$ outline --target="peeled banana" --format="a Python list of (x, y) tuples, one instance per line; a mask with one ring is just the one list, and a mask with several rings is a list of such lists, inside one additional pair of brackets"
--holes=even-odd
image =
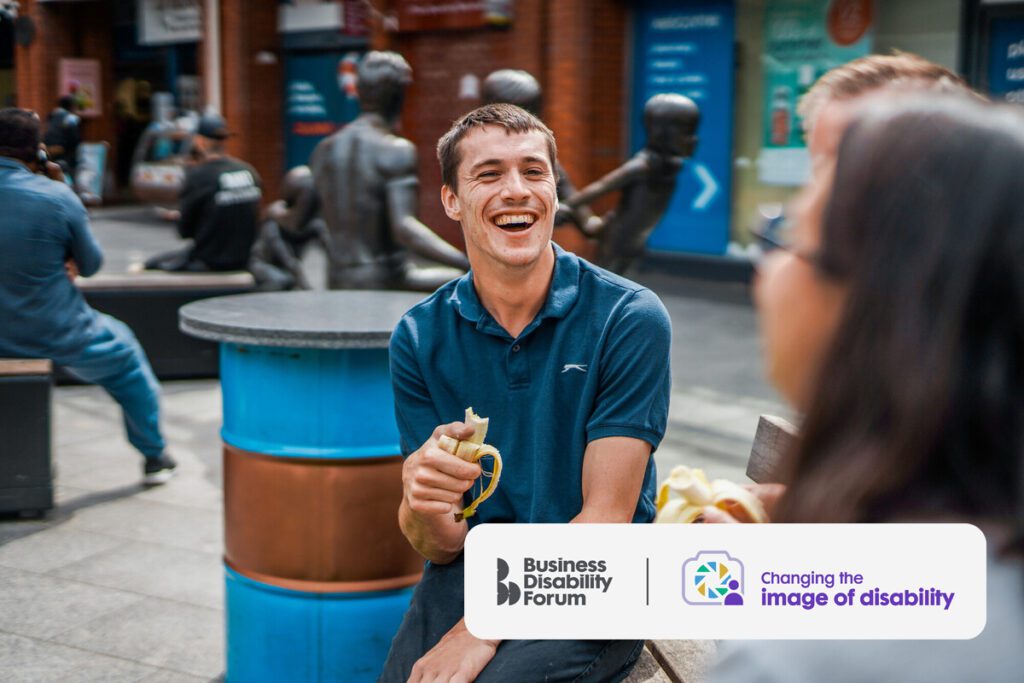
[(490, 419), (479, 417), (470, 407), (466, 409), (464, 422), (474, 427), (474, 434), (467, 439), (460, 441), (446, 435), (439, 437), (438, 446), (443, 450), (468, 462), (474, 463), (488, 456), (493, 457), (493, 467), (491, 473), (484, 473), (485, 477), (490, 477), (490, 482), (480, 495), (459, 513), (454, 516), (457, 522), (475, 515), (478, 506), (493, 494), (499, 482), (502, 465), (501, 455), (497, 449), (488, 444), (484, 443)]
[(748, 490), (730, 481), (718, 478), (710, 483), (702, 470), (681, 465), (674, 468), (659, 489), (656, 502), (657, 514), (655, 523), (691, 523), (700, 520), (705, 506), (714, 506), (727, 512), (741, 522), (763, 523), (768, 521), (768, 517), (760, 500)]

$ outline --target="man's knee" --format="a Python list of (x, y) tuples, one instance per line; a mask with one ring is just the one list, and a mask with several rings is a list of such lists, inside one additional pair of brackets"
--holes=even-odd
[(386, 663), (384, 673), (380, 679), (382, 683), (407, 680), (414, 664), (440, 641), (443, 636), (463, 618), (463, 562), (461, 557), (449, 565), (427, 564), (422, 578), (414, 593), (410, 606), (392, 643)]
[(552, 641), (521, 640), (502, 642), (492, 660), (476, 679), (476, 683), (502, 683), (506, 681), (532, 681), (596, 683), (619, 680), (630, 669), (642, 650), (643, 641), (599, 641), (591, 640), (569, 641)]

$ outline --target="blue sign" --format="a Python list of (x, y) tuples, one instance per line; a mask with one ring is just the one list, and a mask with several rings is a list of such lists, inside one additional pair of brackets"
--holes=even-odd
[(1024, 103), (1024, 18), (993, 18), (989, 35), (989, 47), (988, 90), (993, 99), (1003, 99), (1011, 102)]
[(355, 118), (360, 113), (355, 90), (355, 73), (360, 55), (354, 52), (345, 54), (332, 52), (312, 54), (297, 53), (286, 56), (284, 113), (286, 156), (286, 168), (307, 164), (312, 151), (321, 140)]
[(701, 109), (698, 149), (680, 174), (676, 191), (666, 214), (648, 240), (648, 249), (675, 252), (695, 252), (720, 255), (725, 253), (730, 236), (735, 9), (733, 0), (705, 0), (697, 2), (681, 2), (677, 0), (645, 0), (635, 14), (634, 85), (631, 130), (632, 150), (641, 149), (646, 139), (643, 123), (643, 105), (651, 96), (661, 93), (680, 93), (694, 100)]

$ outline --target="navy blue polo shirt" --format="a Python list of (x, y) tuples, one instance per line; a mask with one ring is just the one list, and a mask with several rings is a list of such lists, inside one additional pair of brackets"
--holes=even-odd
[[(483, 307), (474, 288), (472, 272), (447, 284), (405, 314), (391, 338), (390, 360), (402, 454), (407, 456), (423, 444), (438, 425), (463, 419), (465, 407), (472, 406), (477, 414), (491, 419), (487, 441), (501, 451), (504, 467), (498, 488), (469, 521), (470, 525), (483, 522), (568, 522), (582, 510), (582, 463), (588, 442), (615, 435), (642, 439), (656, 449), (665, 431), (670, 390), (670, 319), (662, 303), (652, 291), (595, 266), (553, 245), (556, 256), (552, 283), (544, 307), (516, 339), (509, 335)], [(647, 465), (642, 492), (633, 521), (646, 522), (653, 520), (656, 473), (652, 457)]]

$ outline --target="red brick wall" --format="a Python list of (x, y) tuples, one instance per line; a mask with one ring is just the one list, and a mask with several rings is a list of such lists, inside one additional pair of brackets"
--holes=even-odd
[(57, 67), (58, 61), (65, 51), (70, 40), (70, 31), (66, 23), (61, 21), (51, 7), (47, 8), (37, 4), (35, 0), (27, 0), (21, 4), (20, 14), (34, 20), (36, 28), (35, 40), (26, 48), (16, 43), (15, 52), (15, 73), (17, 93), (17, 105), (24, 108), (34, 109), (44, 115), (53, 105), (57, 90)]
[[(110, 1), (89, 3), (80, 5), (73, 3), (39, 3), (34, 0), (22, 0), (19, 15), (31, 17), (36, 25), (35, 40), (27, 47), (15, 46), (15, 83), (18, 106), (35, 110), (44, 118), (55, 105), (59, 94), (58, 70), (60, 58), (87, 58), (100, 60), (103, 77), (101, 85), (102, 116), (83, 120), (83, 138), (90, 141), (105, 140), (115, 146), (113, 111), (113, 61), (112, 8)], [(110, 158), (116, 158), (116, 149), (112, 149)]]
[[(373, 44), (376, 49), (391, 49), (402, 53), (413, 68), (413, 80), (403, 112), (401, 134), (415, 142), (419, 150), (420, 190), (420, 215), (424, 222), (452, 243), (463, 246), (459, 226), (446, 217), (439, 201), (440, 175), (433, 147), (455, 118), (481, 104), (478, 99), (459, 99), (459, 80), (469, 73), (481, 79), (497, 68), (523, 68), (538, 78), (544, 90), (543, 118), (556, 134), (561, 161), (578, 187), (591, 182), (624, 161), (624, 130), (627, 104), (624, 80), (627, 3), (617, 0), (517, 0), (513, 24), (507, 28), (393, 34), (382, 30), (378, 21), (374, 28)], [(589, 246), (571, 229), (556, 231), (556, 240), (575, 250), (589, 254)], [(615, 202), (607, 200), (597, 207), (605, 210)], [(387, 11), (394, 4), (378, 4)]]
[[(228, 143), (229, 153), (253, 165), (262, 177), (264, 185), (264, 202), (276, 200), (284, 163), (283, 94), (283, 69), (277, 25), (277, 2), (241, 0), (221, 0), (221, 57), (223, 113), (233, 134)], [(257, 64), (256, 53), (266, 50), (278, 56), (275, 64)]]
[(482, 80), (489, 72), (507, 65), (512, 32), (505, 30), (484, 30), (461, 33), (456, 40), (444, 39), (443, 34), (427, 33), (400, 37), (397, 48), (411, 64), (413, 71), (413, 82), (408, 92), (402, 119), (400, 134), (416, 142), (419, 151), (420, 217), (430, 227), (454, 244), (462, 246), (461, 231), (456, 223), (447, 218), (440, 204), (439, 193), (441, 181), (434, 145), (456, 118), (481, 104), (478, 98), (459, 98), (460, 78), (471, 74)]

